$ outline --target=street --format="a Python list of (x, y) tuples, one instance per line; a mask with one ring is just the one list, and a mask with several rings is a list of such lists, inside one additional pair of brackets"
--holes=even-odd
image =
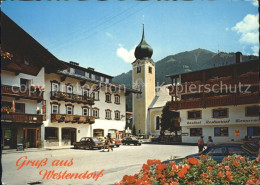
[[(53, 150), (47, 150), (43, 149), (29, 152), (19, 152), (4, 154), (2, 156), (2, 161), (3, 173), (2, 182), (6, 185), (44, 184), (48, 185), (59, 184), (69, 185), (70, 184), (76, 185), (83, 184), (113, 184), (120, 181), (124, 175), (132, 175), (140, 171), (143, 163), (146, 163), (147, 159), (159, 159), (162, 161), (170, 159), (174, 157), (183, 157), (189, 154), (196, 153), (198, 149), (197, 146), (167, 145), (162, 145), (144, 144), (141, 146), (121, 146), (109, 152), (100, 150), (65, 149)], [(68, 173), (77, 173), (82, 175), (77, 178)], [(48, 176), (43, 174), (50, 172)], [(55, 174), (53, 173), (60, 173), (60, 175)], [(82, 179), (83, 176), (87, 178)]]

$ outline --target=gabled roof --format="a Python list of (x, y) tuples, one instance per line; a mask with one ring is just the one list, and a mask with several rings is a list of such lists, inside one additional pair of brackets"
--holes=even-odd
[(171, 84), (166, 84), (168, 85), (159, 86), (161, 87), (156, 87), (156, 95), (153, 100), (150, 106), (149, 105), (149, 109), (156, 108), (160, 108), (164, 107), (167, 102), (171, 100), (171, 96), (169, 95), (169, 91), (168, 86)]
[[(1, 51), (7, 52), (13, 55), (12, 61), (10, 63), (2, 65), (2, 69), (7, 70), (13, 71), (19, 73), (21, 72), (27, 74), (34, 75), (34, 76), (38, 74), (42, 67), (45, 67), (45, 72), (55, 72), (59, 70), (63, 70), (67, 68), (65, 64), (60, 61), (31, 36), (1, 11)], [(26, 57), (30, 65), (26, 65), (24, 61)], [(20, 70), (18, 67), (16, 66), (20, 66)]]

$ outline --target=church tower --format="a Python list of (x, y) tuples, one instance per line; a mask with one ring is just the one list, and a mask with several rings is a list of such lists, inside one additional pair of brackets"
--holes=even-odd
[(132, 64), (132, 88), (138, 90), (142, 93), (138, 94), (133, 94), (133, 122), (135, 126), (137, 135), (150, 135), (150, 125), (148, 122), (148, 109), (153, 100), (155, 96), (155, 64), (151, 58), (153, 51), (152, 46), (148, 45), (145, 39), (144, 32), (144, 24), (143, 27), (143, 32), (141, 41), (135, 50), (135, 56), (136, 60)]

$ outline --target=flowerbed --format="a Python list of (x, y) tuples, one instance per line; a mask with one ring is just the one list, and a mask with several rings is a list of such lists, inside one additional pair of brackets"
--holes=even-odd
[(229, 156), (223, 159), (222, 163), (219, 164), (210, 157), (201, 155), (199, 160), (196, 158), (189, 158), (184, 160), (180, 163), (171, 162), (167, 164), (162, 164), (160, 160), (147, 160), (147, 164), (143, 164), (141, 171), (139, 173), (132, 176), (126, 175), (123, 178), (119, 183), (114, 183), (117, 185), (133, 184), (138, 185), (162, 184), (166, 185), (189, 184), (260, 184), (260, 157), (258, 157), (254, 160), (250, 160), (238, 155)]

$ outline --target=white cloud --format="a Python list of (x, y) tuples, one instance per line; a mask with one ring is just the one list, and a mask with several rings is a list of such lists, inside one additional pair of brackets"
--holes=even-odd
[(135, 48), (135, 47), (132, 49), (128, 51), (128, 50), (124, 48), (120, 43), (119, 46), (119, 47), (116, 52), (118, 57), (124, 60), (124, 62), (125, 62), (129, 63), (134, 62), (135, 58), (134, 54)]
[(253, 55), (259, 56), (259, 45), (256, 45), (250, 48), (253, 50)]
[(253, 0), (252, 3), (253, 4), (251, 5), (258, 6), (258, 0)]
[(233, 27), (232, 28), (233, 31), (237, 31), (238, 33), (242, 33), (242, 34), (250, 32), (257, 32), (258, 26), (258, 16), (260, 15), (256, 14), (256, 15), (249, 14), (245, 16), (243, 20), (239, 22)]
[(105, 33), (106, 35), (107, 36), (111, 38), (113, 38), (113, 35), (111, 33), (107, 32)]
[[(232, 31), (233, 31), (237, 32), (240, 36), (240, 40), (239, 41), (243, 44), (251, 45), (252, 46), (251, 48), (254, 54), (256, 53), (256, 47), (260, 47), (258, 46), (257, 46), (259, 42), (259, 35), (258, 26), (259, 28), (258, 20), (258, 16), (260, 15), (256, 14), (256, 15), (249, 14), (245, 16), (242, 21), (238, 22), (233, 28), (232, 26)], [(257, 50), (257, 54), (258, 56), (258, 52)]]

